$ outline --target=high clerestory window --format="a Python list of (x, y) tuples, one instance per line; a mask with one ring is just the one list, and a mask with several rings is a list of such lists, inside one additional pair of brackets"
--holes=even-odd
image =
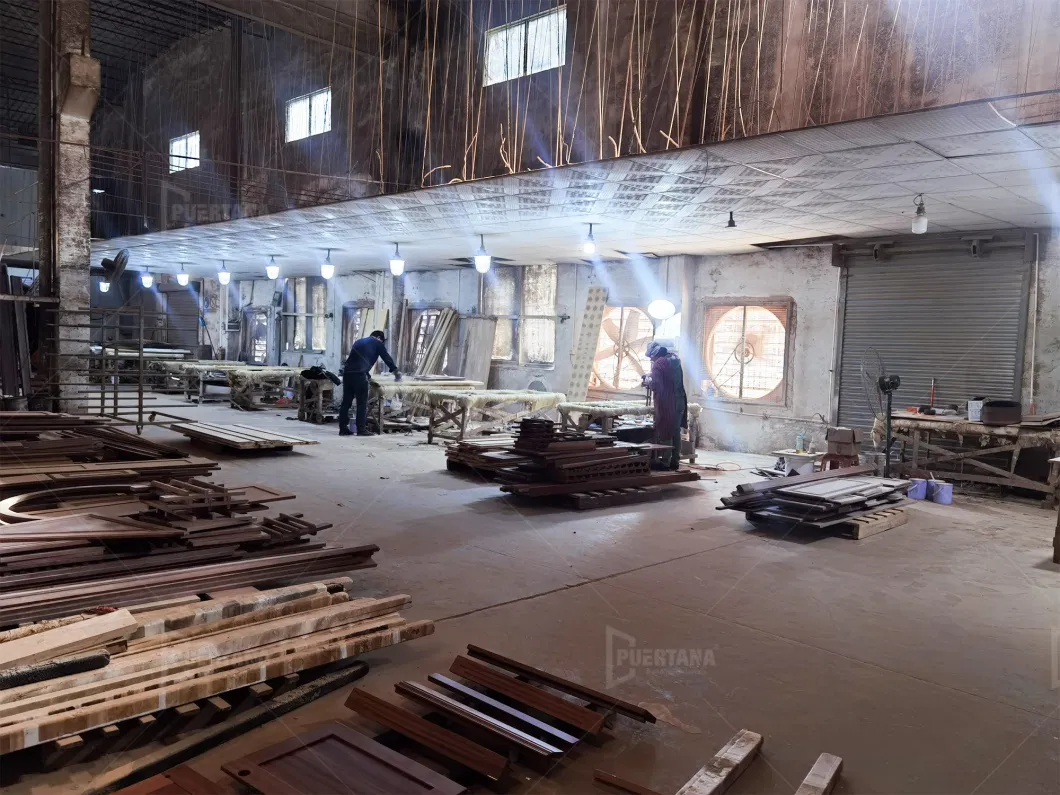
[(200, 165), (200, 137), (199, 130), (191, 133), (171, 139), (169, 149), (169, 173), (195, 168)]
[(563, 66), (565, 62), (567, 31), (566, 6), (559, 7), (503, 26), (490, 29), (486, 32), (486, 52), (484, 74), (484, 85), (491, 85)]
[(317, 135), (331, 130), (331, 91), (329, 87), (289, 100), (286, 105), (286, 141), (291, 142)]

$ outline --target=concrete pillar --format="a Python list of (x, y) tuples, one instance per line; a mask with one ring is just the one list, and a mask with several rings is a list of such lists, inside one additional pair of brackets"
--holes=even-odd
[[(43, 41), (40, 49), (42, 145), (50, 150), (42, 160), (46, 165), (41, 174), (40, 206), (41, 228), (41, 283), (48, 294), (59, 298), (59, 325), (88, 325), (88, 316), (73, 314), (70, 310), (90, 308), (90, 119), (100, 92), (100, 64), (90, 57), (90, 0), (54, 0), (40, 4)], [(59, 383), (60, 410), (71, 411), (80, 407), (76, 395), (87, 381), (87, 349), (90, 337), (89, 328), (63, 328), (57, 335), (57, 364), (51, 371), (52, 383)]]

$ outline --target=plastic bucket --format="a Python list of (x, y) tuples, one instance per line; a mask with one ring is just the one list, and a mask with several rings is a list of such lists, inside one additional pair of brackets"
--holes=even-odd
[(922, 500), (927, 498), (927, 480), (920, 478), (910, 478), (911, 485), (907, 492), (907, 497), (911, 499)]
[(953, 498), (953, 484), (943, 481), (928, 481), (930, 497), (933, 502), (947, 505), (952, 504)]

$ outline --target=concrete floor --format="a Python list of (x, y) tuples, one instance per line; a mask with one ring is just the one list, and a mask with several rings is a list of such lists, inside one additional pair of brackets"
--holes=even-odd
[[(709, 651), (709, 666), (612, 669), (615, 676), (631, 674), (614, 692), (651, 708), (661, 719), (652, 727), (621, 719), (611, 740), (564, 760), (544, 779), (522, 774), (511, 791), (590, 793), (592, 769), (599, 767), (664, 792), (674, 792), (741, 727), (764, 734), (763, 754), (731, 789), (732, 793), (792, 793), (821, 751), (844, 757), (839, 793), (1055, 793), (1060, 791), (1060, 678), (1057, 659), (1060, 568), (1050, 562), (1055, 513), (1020, 504), (959, 496), (953, 506), (914, 503), (908, 524), (860, 542), (811, 536), (781, 538), (753, 531), (740, 513), (715, 510), (719, 497), (757, 476), (741, 470), (675, 490), (667, 502), (579, 513), (512, 503), (493, 485), (446, 473), (441, 449), (424, 445), (424, 434), (340, 439), (336, 427), (299, 424), (276, 412), (248, 414), (213, 405), (180, 411), (191, 419), (244, 423), (320, 440), (320, 445), (280, 456), (233, 456), (195, 448), (223, 462), (217, 481), (232, 485), (261, 482), (298, 492), (298, 500), (283, 506), (336, 525), (327, 535), (334, 541), (379, 543), (378, 568), (354, 574), (357, 594), (409, 593), (414, 598), (408, 617), (435, 619), (435, 635), (367, 656), (374, 669), (357, 685), (398, 702), (392, 683), (443, 670), (470, 641), (602, 689), (608, 674), (607, 634), (624, 633), (637, 648)], [(219, 765), (324, 720), (348, 718), (346, 688), (201, 756), (192, 766), (215, 780), (225, 780)], [(41, 791), (52, 784), (77, 792), (114, 759), (17, 785), (9, 791)], [(750, 468), (768, 459), (731, 453), (705, 453), (700, 461)], [(167, 431), (150, 435), (175, 441)]]

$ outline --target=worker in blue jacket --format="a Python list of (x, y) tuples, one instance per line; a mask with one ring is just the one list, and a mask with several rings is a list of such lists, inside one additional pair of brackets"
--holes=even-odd
[(376, 330), (369, 335), (355, 342), (345, 363), (343, 374), (343, 393), (339, 415), (340, 435), (344, 436), (353, 434), (349, 426), (351, 405), (356, 398), (356, 431), (358, 436), (370, 436), (367, 426), (367, 420), (370, 372), (377, 360), (381, 358), (395, 376), (395, 380), (401, 380), (401, 375), (394, 361), (386, 349), (384, 331)]

